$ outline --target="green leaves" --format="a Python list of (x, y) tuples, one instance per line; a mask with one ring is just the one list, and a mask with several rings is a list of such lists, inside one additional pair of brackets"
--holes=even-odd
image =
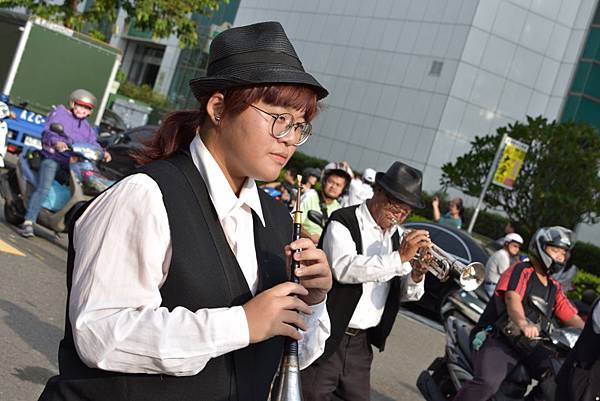
[(472, 149), (453, 163), (447, 163), (442, 168), (441, 185), (455, 187), (473, 196), (479, 196), (491, 165), (498, 145), (504, 132), (513, 138), (531, 145), (512, 192), (492, 184), (489, 188), (485, 200), (488, 206), (504, 210), (510, 219), (520, 224), (526, 230), (523, 234), (528, 235), (540, 226), (557, 225), (573, 228), (580, 222), (595, 223), (600, 221), (600, 179), (598, 172), (600, 165), (600, 137), (594, 128), (583, 124), (548, 122), (544, 117), (527, 117), (526, 123), (516, 122), (505, 127), (498, 128), (496, 134), (483, 137), (476, 137), (471, 143)]
[(91, 25), (93, 30), (102, 23), (107, 22), (112, 25), (115, 23), (119, 9), (122, 8), (127, 14), (126, 21), (138, 30), (151, 32), (154, 39), (166, 38), (173, 34), (177, 36), (182, 47), (194, 47), (198, 42), (197, 23), (190, 18), (192, 13), (207, 15), (218, 9), (220, 3), (225, 3), (229, 0), (96, 0), (87, 5), (85, 0), (66, 0), (61, 4), (49, 4), (45, 1), (25, 0), (0, 0), (0, 8), (22, 7), (32, 14), (60, 23), (72, 29), (79, 31), (86, 25)]

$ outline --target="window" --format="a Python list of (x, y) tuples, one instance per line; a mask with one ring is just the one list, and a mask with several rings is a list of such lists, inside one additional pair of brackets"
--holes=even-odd
[(429, 72), (429, 75), (439, 77), (441, 74), (443, 63), (442, 61), (434, 60), (432, 63), (431, 68)]

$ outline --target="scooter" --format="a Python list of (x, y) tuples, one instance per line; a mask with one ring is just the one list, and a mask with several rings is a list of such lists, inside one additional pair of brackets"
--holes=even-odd
[(5, 166), (4, 158), (7, 150), (6, 141), (8, 133), (8, 124), (3, 120), (11, 115), (9, 107), (4, 101), (0, 101), (0, 168), (6, 167)]
[[(114, 183), (102, 175), (96, 164), (103, 158), (104, 150), (97, 145), (86, 143), (75, 143), (68, 146), (68, 153), (70, 157), (68, 174), (62, 179), (68, 186), (68, 193), (64, 200), (50, 209), (43, 207), (38, 218), (38, 223), (58, 234), (68, 230), (70, 220), (79, 207)], [(23, 222), (29, 200), (34, 191), (37, 184), (37, 172), (41, 158), (38, 149), (29, 148), (20, 153), (16, 168), (0, 176), (0, 193), (5, 200), (4, 208), (5, 218), (8, 223), (18, 225)], [(50, 130), (64, 136), (62, 124), (52, 124)]]
[[(445, 321), (446, 339), (445, 356), (436, 358), (427, 369), (420, 374), (417, 380), (417, 387), (427, 401), (440, 401), (452, 399), (465, 382), (473, 378), (472, 356), (470, 334), (472, 325), (453, 316), (448, 316)], [(552, 359), (548, 371), (555, 375), (558, 371), (567, 354), (573, 347), (581, 331), (570, 327), (561, 328), (551, 323), (548, 331), (543, 331), (537, 341), (556, 353), (556, 357)], [(491, 400), (496, 401), (518, 401), (524, 399), (532, 380), (530, 372), (521, 362), (509, 373), (498, 391)], [(538, 310), (543, 310), (546, 315), (548, 311), (541, 306)], [(546, 302), (540, 299), (542, 304)]]

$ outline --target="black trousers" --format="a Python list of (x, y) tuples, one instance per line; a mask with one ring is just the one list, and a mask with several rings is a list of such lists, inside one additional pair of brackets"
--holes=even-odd
[[(507, 376), (516, 366), (520, 361), (522, 356), (501, 338), (497, 338), (493, 336), (489, 336), (479, 351), (473, 351), (473, 379), (465, 384), (456, 395), (453, 401), (478, 401), (487, 400), (496, 394), (502, 383)], [(554, 378), (552, 377), (544, 380), (535, 387), (528, 396), (526, 400), (541, 401), (552, 401), (555, 390)]]
[(366, 332), (362, 331), (355, 336), (344, 335), (337, 350), (328, 359), (314, 363), (301, 372), (301, 381), (304, 401), (337, 401), (341, 400), (348, 401), (370, 401), (370, 373), (373, 356), (372, 348), (368, 341)]

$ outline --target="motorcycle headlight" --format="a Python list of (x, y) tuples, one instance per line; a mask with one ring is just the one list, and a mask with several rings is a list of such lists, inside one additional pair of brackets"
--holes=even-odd
[(10, 110), (7, 104), (3, 102), (0, 101), (0, 119), (3, 119), (9, 117), (11, 113), (10, 114)]

